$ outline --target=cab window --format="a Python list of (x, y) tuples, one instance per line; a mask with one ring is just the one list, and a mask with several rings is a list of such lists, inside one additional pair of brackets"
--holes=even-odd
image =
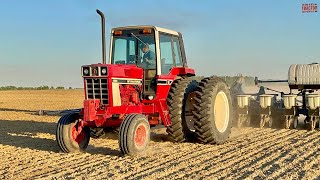
[(172, 37), (173, 43), (174, 54), (175, 58), (176, 66), (182, 66), (181, 53), (179, 43), (179, 41), (177, 37)]
[(139, 29), (135, 29), (131, 30), (122, 30), (120, 35), (113, 35), (112, 51), (111, 64), (134, 64), (141, 68), (148, 69), (156, 69), (156, 56), (155, 39), (153, 30), (149, 33), (143, 33), (143, 31)]
[(160, 47), (161, 67), (161, 74), (168, 74), (172, 68), (173, 67), (178, 66), (182, 66), (182, 61), (180, 47), (178, 37), (171, 35), (163, 34), (161, 32), (159, 37), (160, 39)]

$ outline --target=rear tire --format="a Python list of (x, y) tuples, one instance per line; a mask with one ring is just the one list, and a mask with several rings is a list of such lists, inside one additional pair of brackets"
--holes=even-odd
[(79, 124), (79, 114), (74, 113), (70, 113), (65, 115), (60, 118), (57, 125), (56, 134), (56, 140), (60, 149), (65, 153), (74, 152), (84, 151), (87, 147), (89, 143), (90, 137), (90, 128), (88, 127), (80, 127)]
[(144, 151), (146, 148), (150, 140), (150, 126), (148, 120), (144, 115), (140, 114), (130, 114), (126, 116), (126, 117), (122, 122), (120, 126), (119, 133), (119, 139), (118, 139), (120, 150), (124, 155), (128, 154), (129, 155), (135, 155), (140, 153)]
[(221, 144), (227, 141), (230, 135), (233, 119), (232, 103), (229, 89), (226, 83), (221, 79), (217, 77), (210, 77), (204, 79), (199, 83), (199, 87), (197, 88), (194, 107), (195, 107), (194, 117), (195, 123), (195, 128), (198, 139), (203, 143), (214, 144)]
[(189, 78), (181, 78), (183, 79), (176, 80), (171, 86), (167, 99), (167, 103), (171, 121), (171, 125), (167, 127), (167, 131), (170, 140), (176, 142), (180, 142), (189, 141), (195, 139), (195, 133), (193, 117), (192, 113), (194, 108), (193, 106), (194, 102), (195, 91), (198, 86), (198, 82)]

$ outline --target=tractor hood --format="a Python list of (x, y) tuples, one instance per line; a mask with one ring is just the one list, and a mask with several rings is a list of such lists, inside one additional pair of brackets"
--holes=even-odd
[(134, 65), (113, 64), (112, 64), (94, 64), (90, 65), (85, 65), (81, 67), (81, 72), (83, 77), (110, 77), (125, 78), (129, 78), (142, 79), (143, 77), (143, 69), (138, 67)]

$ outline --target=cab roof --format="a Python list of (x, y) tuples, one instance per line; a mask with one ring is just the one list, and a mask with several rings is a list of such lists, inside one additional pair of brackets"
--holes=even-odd
[(131, 29), (135, 29), (148, 28), (152, 28), (156, 30), (157, 31), (158, 31), (170, 34), (177, 35), (178, 37), (179, 33), (179, 32), (163, 28), (155, 26), (147, 25), (139, 25), (137, 26), (131, 26), (117, 27), (112, 29), (112, 33), (116, 30)]

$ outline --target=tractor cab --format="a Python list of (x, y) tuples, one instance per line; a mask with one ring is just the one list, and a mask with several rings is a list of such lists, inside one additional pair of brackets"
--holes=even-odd
[(159, 77), (166, 75), (170, 75), (173, 67), (186, 67), (186, 59), (181, 34), (175, 31), (165, 29), (153, 26), (128, 26), (126, 27), (121, 27), (112, 29), (112, 34), (110, 46), (110, 55), (109, 59), (111, 64), (132, 65), (143, 69), (143, 98), (148, 99), (148, 97), (155, 97), (158, 83), (168, 83), (159, 81)]

